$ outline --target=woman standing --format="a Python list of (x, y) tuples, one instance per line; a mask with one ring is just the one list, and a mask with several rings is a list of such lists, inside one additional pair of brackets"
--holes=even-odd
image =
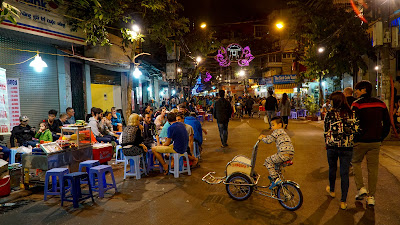
[(288, 123), (288, 117), (290, 116), (291, 110), (291, 104), (289, 99), (287, 93), (284, 93), (282, 99), (279, 104), (279, 107), (282, 119), (285, 126), (284, 128), (287, 129)]
[(343, 93), (338, 91), (331, 94), (330, 98), (332, 105), (332, 109), (327, 112), (324, 123), (325, 133), (324, 132), (329, 168), (329, 185), (325, 188), (331, 197), (335, 198), (335, 184), (338, 158), (340, 161), (341, 191), (341, 201), (340, 208), (344, 210), (348, 207), (346, 202), (349, 185), (349, 169), (352, 157), (354, 141), (353, 140), (353, 135), (358, 129), (357, 121), (354, 113), (350, 108)]
[(135, 113), (134, 113), (132, 114), (131, 114), (128, 120), (128, 124), (123, 131), (122, 136), (122, 142), (121, 144), (123, 148), (123, 152), (125, 156), (134, 156), (142, 154), (147, 151), (147, 147), (145, 146), (143, 142), (144, 140), (141, 134), (141, 130), (139, 127), (140, 122), (139, 119), (139, 115)]

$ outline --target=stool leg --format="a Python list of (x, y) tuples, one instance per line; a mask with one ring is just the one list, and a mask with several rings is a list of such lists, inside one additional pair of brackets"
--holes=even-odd
[(89, 194), (92, 200), (92, 203), (94, 203), (94, 201), (92, 189), (92, 184), (91, 186), (90, 182), (88, 182), (89, 190)]
[(77, 178), (73, 178), (72, 183), (72, 184), (74, 187), (72, 191), (73, 202), (73, 206), (74, 208), (78, 208), (79, 207), (79, 203), (78, 202), (81, 195), (80, 186), (80, 181), (79, 177), (77, 180)]
[[(65, 188), (63, 185), (61, 192), (61, 206), (63, 206), (63, 204), (65, 197)], [(71, 194), (72, 192), (72, 186), (71, 188)]]
[(44, 201), (47, 201), (47, 199), (48, 185), (50, 176), (47, 174), (46, 175), (45, 179), (44, 194)]
[(187, 153), (185, 155), (187, 163), (187, 168), (186, 168), (189, 176), (190, 174), (191, 176), (191, 171), (190, 167), (189, 160)]
[(147, 174), (147, 172), (144, 158), (145, 157), (141, 156), (143, 166), (143, 170), (145, 174), (146, 176)]
[(129, 160), (125, 159), (124, 164), (124, 181), (126, 179), (126, 175), (127, 171), (126, 170), (128, 161)]
[(104, 198), (104, 187), (105, 179), (104, 181), (103, 176), (97, 173), (96, 173), (98, 180), (98, 186), (99, 194), (99, 198)]
[(117, 192), (117, 189), (115, 180), (114, 175), (112, 170), (111, 169), (110, 174), (112, 179), (113, 185), (114, 189), (115, 187), (115, 192)]
[(136, 156), (135, 160), (134, 161), (134, 165), (136, 177), (136, 179), (141, 179), (140, 163), (140, 159), (139, 157), (141, 156)]
[(57, 176), (51, 176), (52, 182), (52, 190), (50, 191), (55, 192), (57, 191)]
[[(180, 159), (179, 154), (177, 154), (174, 156), (174, 172), (174, 177), (177, 178), (179, 177), (179, 163)], [(175, 156), (179, 156), (177, 157), (175, 157)]]

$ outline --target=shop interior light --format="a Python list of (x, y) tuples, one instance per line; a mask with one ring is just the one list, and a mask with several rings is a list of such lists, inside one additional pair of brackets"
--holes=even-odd
[(176, 91), (174, 90), (172, 90), (172, 95), (175, 95), (176, 93)]
[(148, 88), (147, 86), (147, 91), (150, 92), (152, 91), (152, 87), (150, 85)]
[(37, 54), (34, 59), (29, 65), (29, 66), (34, 68), (36, 72), (42, 72), (43, 70), (43, 68), (48, 67), (47, 65), (42, 59), (39, 55), (40, 54)]
[(140, 68), (136, 67), (133, 73), (133, 76), (137, 79), (139, 79), (142, 74), (142, 72), (138, 69)]

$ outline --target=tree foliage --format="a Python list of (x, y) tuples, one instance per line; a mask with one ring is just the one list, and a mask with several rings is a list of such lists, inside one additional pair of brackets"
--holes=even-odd
[[(368, 25), (364, 23), (356, 17), (353, 12), (350, 12), (333, 4), (332, 0), (299, 0), (297, 1), (290, 1), (290, 5), (298, 8), (297, 12), (296, 37), (300, 44), (299, 51), (302, 56), (301, 58), (302, 64), (307, 67), (307, 71), (301, 77), (310, 79), (317, 78), (321, 75), (340, 76), (345, 73), (355, 76), (360, 68), (366, 71), (367, 65), (362, 57), (366, 55), (372, 58), (374, 57), (374, 50), (369, 39), (367, 32)], [(326, 50), (320, 54), (317, 50), (322, 46)]]

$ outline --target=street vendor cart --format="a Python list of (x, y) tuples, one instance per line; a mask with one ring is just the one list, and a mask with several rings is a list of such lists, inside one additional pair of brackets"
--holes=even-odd
[(24, 154), (22, 156), (22, 163), (24, 174), (24, 182), (25, 188), (27, 185), (31, 186), (40, 183), (43, 185), (46, 171), (53, 168), (68, 167), (71, 172), (77, 172), (79, 168), (79, 163), (86, 160), (92, 159), (93, 155), (92, 150), (92, 145), (91, 128), (82, 126), (72, 126), (70, 127), (63, 127), (61, 140), (54, 142), (42, 144), (40, 145), (40, 149), (38, 148), (33, 149), (32, 153)]

